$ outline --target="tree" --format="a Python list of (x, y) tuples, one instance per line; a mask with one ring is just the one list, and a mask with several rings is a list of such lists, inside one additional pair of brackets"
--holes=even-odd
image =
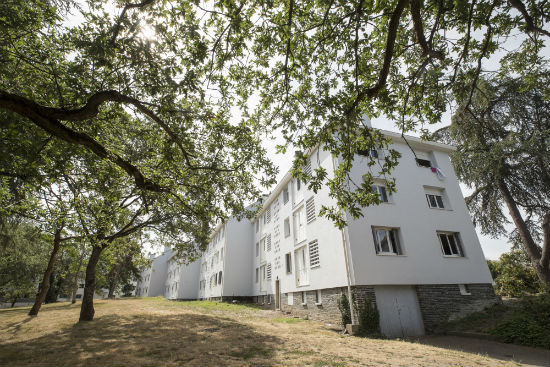
[(539, 280), (535, 271), (531, 265), (530, 261), (524, 250), (520, 248), (514, 248), (509, 252), (505, 253), (500, 256), (498, 260), (488, 260), (488, 265), (495, 283), (496, 293), (502, 295), (514, 297), (519, 297), (523, 295), (537, 293), (543, 290), (542, 284)]
[[(261, 126), (240, 121), (229, 121), (233, 99), (223, 74), (212, 67), (213, 61), (205, 51), (215, 43), (202, 31), (203, 23), (196, 15), (197, 8), (194, 4), (145, 1), (116, 8), (116, 16), (105, 11), (113, 1), (91, 1), (84, 3), (46, 1), (37, 3), (22, 0), (0, 4), (3, 16), (0, 25), (0, 116), (3, 152), (9, 152), (9, 158), (1, 159), (2, 193), (10, 190), (13, 182), (34, 182), (34, 188), (50, 184), (43, 177), (67, 180), (79, 194), (80, 227), (91, 246), (86, 271), (86, 283), (81, 320), (93, 319), (93, 291), (95, 287), (95, 268), (102, 252), (115, 240), (147, 228), (158, 232), (164, 240), (174, 244), (180, 255), (194, 257), (206, 245), (211, 223), (235, 215), (245, 215), (245, 207), (261, 195), (257, 183), (268, 187), (274, 180), (275, 169), (266, 157), (260, 141)], [(42, 174), (57, 163), (63, 162), (56, 175)], [(76, 13), (82, 19), (65, 23), (64, 17)], [(11, 190), (17, 193), (25, 184)]]
[[(545, 1), (491, 0), (458, 1), (442, 0), (403, 0), (381, 1), (316, 0), (312, 1), (283, 0), (225, 1), (206, 9), (212, 18), (210, 33), (218, 42), (210, 51), (218, 69), (232, 70), (229, 76), (239, 97), (243, 112), (259, 124), (281, 131), (286, 139), (281, 151), (292, 147), (302, 152), (295, 159), (294, 174), (307, 182), (313, 191), (326, 184), (337, 205), (321, 210), (341, 227), (345, 224), (345, 212), (355, 218), (361, 214), (360, 207), (377, 203), (377, 197), (370, 192), (372, 175), (389, 175), (399, 157), (391, 149), (384, 160), (371, 159), (372, 171), (366, 173), (365, 182), (352, 182), (348, 174), (356, 150), (387, 149), (389, 143), (383, 135), (363, 124), (361, 119), (364, 114), (376, 117), (382, 115), (394, 120), (403, 133), (440, 121), (443, 113), (458, 101), (470, 100), (481, 77), (494, 70), (525, 76), (527, 70), (540, 66), (550, 58), (546, 46), (550, 36), (547, 25), (550, 18), (550, 3)], [(302, 171), (306, 161), (306, 153), (319, 145), (339, 158), (336, 174), (331, 178), (322, 168), (310, 175)], [(522, 40), (520, 46), (506, 44), (512, 35)], [(500, 57), (500, 64), (488, 66), (490, 56)], [(387, 176), (387, 184), (393, 189), (392, 180)], [(250, 101), (254, 98), (260, 99), (256, 105)]]
[(103, 256), (102, 260), (98, 265), (101, 280), (97, 282), (97, 288), (108, 288), (108, 298), (114, 298), (116, 292), (121, 292), (125, 286), (128, 291), (128, 286), (134, 281), (139, 279), (142, 267), (149, 265), (150, 261), (141, 253), (141, 248), (135, 235), (116, 240)]
[(451, 156), (458, 178), (475, 191), (466, 200), (475, 225), (479, 225), (483, 233), (495, 236), (506, 234), (504, 224), (508, 222), (503, 210), (505, 205), (516, 229), (511, 235), (513, 241), (521, 244), (541, 282), (548, 286), (550, 279), (549, 267), (550, 253), (550, 73), (546, 71), (531, 74), (533, 81), (527, 82), (521, 78), (497, 77), (481, 82), (470, 100), (464, 100), (455, 114), (451, 125), (439, 131), (436, 135), (446, 141), (457, 145), (457, 150)]
[(12, 302), (12, 306), (16, 303), (18, 299), (35, 297), (36, 292), (36, 287), (44, 268), (47, 258), (49, 247), (50, 239), (41, 232), (40, 230), (24, 219), (11, 217), (10, 219), (1, 219), (0, 224), (0, 297)]

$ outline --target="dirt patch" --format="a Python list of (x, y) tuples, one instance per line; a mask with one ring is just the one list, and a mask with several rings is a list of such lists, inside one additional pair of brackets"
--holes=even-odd
[(0, 366), (53, 365), (100, 366), (217, 365), (239, 366), (248, 365), (277, 366), (281, 365), (334, 366), (346, 365), (471, 366), (510, 366), (515, 357), (482, 355), (477, 352), (460, 351), (452, 348), (399, 340), (366, 339), (341, 335), (324, 327), (321, 323), (284, 317), (281, 313), (240, 305), (219, 304), (212, 302), (174, 302), (151, 298), (102, 301), (96, 302), (96, 319), (92, 322), (78, 323), (79, 305), (61, 304), (45, 305), (38, 317), (31, 318), (26, 315), (28, 308), (0, 312)]

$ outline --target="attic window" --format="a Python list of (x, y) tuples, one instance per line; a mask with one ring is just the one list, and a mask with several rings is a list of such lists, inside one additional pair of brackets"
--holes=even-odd
[(416, 162), (418, 166), (423, 167), (431, 168), (431, 164), (430, 160), (424, 159), (416, 158)]

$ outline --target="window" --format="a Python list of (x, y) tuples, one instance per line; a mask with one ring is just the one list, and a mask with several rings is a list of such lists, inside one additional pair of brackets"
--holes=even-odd
[(299, 191), (300, 191), (301, 187), (301, 183), (300, 179), (297, 178), (296, 181), (296, 190)]
[(287, 188), (283, 189), (283, 201), (285, 205), (289, 200), (289, 192)]
[[(79, 286), (79, 288), (84, 288), (85, 286), (85, 284), (84, 283), (80, 283)], [(147, 282), (147, 279), (146, 280)]]
[(376, 253), (380, 255), (402, 255), (401, 247), (399, 241), (399, 234), (397, 228), (373, 227), (373, 235), (375, 246)]
[(285, 238), (290, 236), (290, 222), (289, 218), (286, 218), (284, 221), (284, 236)]
[(438, 232), (438, 235), (443, 253), (445, 256), (464, 257), (458, 236), (458, 233), (448, 232)]
[(307, 222), (308, 224), (315, 220), (316, 219), (315, 206), (314, 202), (314, 198), (313, 196), (307, 200), (306, 203), (306, 212)]
[(224, 262), (223, 261), (224, 251), (223, 247), (220, 251), (220, 261)]
[(287, 253), (285, 256), (286, 272), (288, 274), (292, 273), (292, 260), (291, 253)]
[(295, 243), (299, 243), (305, 240), (306, 239), (305, 226), (305, 209), (302, 205), (302, 207), (294, 213), (294, 229)]
[(322, 303), (322, 297), (321, 290), (317, 290), (315, 293), (315, 301), (316, 305), (321, 305)]
[(260, 249), (259, 244), (259, 242), (256, 242), (256, 257), (259, 256)]
[(471, 295), (471, 293), (468, 286), (465, 284), (458, 284), (459, 290), (462, 296), (463, 295)]
[(255, 230), (257, 234), (259, 232), (259, 228), (260, 222), (259, 220), (256, 220), (255, 225)]
[(417, 158), (416, 157), (416, 162), (418, 166), (423, 167), (431, 168), (431, 161), (427, 159)]
[(271, 274), (272, 270), (271, 263), (269, 263), (268, 265), (267, 263), (266, 274), (266, 278), (267, 280), (271, 280)]
[(426, 194), (427, 201), (430, 208), (435, 208), (444, 209), (443, 197), (441, 195), (431, 194)]
[(367, 156), (369, 156), (373, 158), (378, 158), (378, 152), (376, 149), (364, 150), (358, 149), (357, 152), (358, 155)]
[(382, 202), (388, 203), (389, 201), (387, 192), (385, 186), (377, 185), (373, 186), (372, 187), (372, 191), (376, 193), (378, 193), (381, 203)]
[(302, 305), (305, 305), (307, 301), (306, 294), (305, 290), (304, 292), (303, 290), (301, 293), (301, 301)]
[(81, 294), (77, 294), (76, 297), (76, 299), (81, 299), (82, 297), (82, 295)]
[(320, 266), (319, 252), (318, 245), (318, 240), (314, 240), (309, 243), (309, 250), (310, 266), (311, 268), (315, 267)]
[(222, 280), (222, 271), (219, 271), (218, 276), (218, 284), (221, 284)]
[(267, 238), (266, 239), (266, 251), (271, 251), (271, 234), (268, 234)]
[(259, 281), (259, 268), (256, 268), (255, 271), (255, 282), (258, 283)]

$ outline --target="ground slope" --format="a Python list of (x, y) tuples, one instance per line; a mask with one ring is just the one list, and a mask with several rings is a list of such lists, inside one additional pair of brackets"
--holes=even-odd
[(341, 335), (317, 322), (291, 318), (272, 311), (267, 311), (245, 306), (207, 302), (173, 302), (157, 298), (96, 301), (96, 319), (92, 322), (78, 323), (79, 304), (72, 305), (65, 303), (44, 306), (38, 317), (31, 318), (26, 315), (28, 308), (0, 311), (0, 366), (52, 365), (109, 366), (241, 365), (304, 365), (319, 366), (323, 365), (438, 366), (507, 366), (520, 364), (508, 357), (492, 358), (486, 355), (470, 353), (427, 345), (428, 341), (415, 342), (377, 339), (366, 339)]

